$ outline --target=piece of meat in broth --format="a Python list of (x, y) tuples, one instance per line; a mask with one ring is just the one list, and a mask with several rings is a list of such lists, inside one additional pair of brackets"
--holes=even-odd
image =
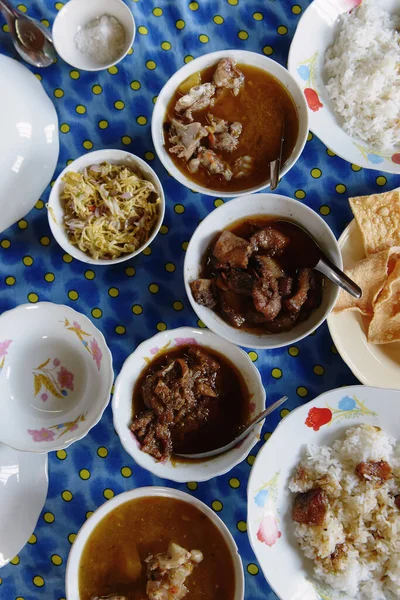
[(238, 179), (249, 176), (253, 170), (254, 166), (254, 161), (252, 157), (248, 155), (246, 155), (236, 159), (233, 168), (233, 175), (234, 179)]
[(282, 301), (279, 292), (277, 279), (273, 277), (264, 277), (255, 280), (253, 284), (252, 294), (254, 305), (257, 311), (263, 314), (267, 322), (268, 321), (273, 321), (278, 315), (282, 307)]
[(231, 152), (236, 150), (239, 144), (239, 140), (242, 130), (242, 123), (236, 122), (228, 125), (228, 122), (218, 118), (211, 114), (207, 115), (211, 125), (205, 127), (209, 132), (209, 138), (211, 147), (214, 149), (227, 152)]
[(244, 82), (245, 78), (243, 74), (237, 67), (235, 61), (230, 58), (225, 58), (220, 60), (214, 73), (213, 80), (214, 83), (217, 88), (224, 88), (232, 90), (233, 94), (237, 97)]
[(221, 273), (216, 282), (216, 285), (221, 288), (227, 290), (231, 290), (239, 295), (252, 296), (253, 281), (253, 277), (251, 273), (237, 269), (232, 269), (227, 273), (221, 272)]
[(169, 133), (169, 143), (173, 145), (169, 149), (169, 153), (177, 154), (178, 158), (182, 158), (188, 161), (199, 147), (201, 139), (208, 135), (207, 131), (200, 123), (196, 122), (188, 124), (185, 124), (173, 118)]
[(310, 525), (316, 525), (321, 526), (324, 522), (326, 513), (328, 509), (328, 498), (325, 492), (320, 488), (316, 488), (304, 493), (298, 493), (295, 498), (292, 513), (293, 520), (299, 523)]
[(285, 273), (284, 272), (276, 261), (272, 257), (264, 255), (257, 255), (253, 258), (255, 258), (259, 271), (262, 277), (271, 277), (279, 279), (285, 277)]
[(189, 121), (194, 121), (192, 113), (206, 108), (213, 105), (213, 98), (216, 88), (212, 83), (204, 83), (199, 85), (192, 87), (189, 92), (178, 100), (175, 106), (175, 112), (181, 115)]
[(226, 181), (230, 181), (233, 174), (228, 163), (219, 157), (213, 150), (200, 147), (198, 152), (197, 159), (199, 159), (201, 165), (212, 175), (221, 175)]
[(307, 299), (310, 286), (311, 273), (312, 273), (311, 269), (304, 268), (299, 270), (297, 285), (297, 290), (295, 294), (291, 297), (285, 300), (285, 306), (287, 310), (291, 313), (298, 314), (305, 303)]
[(185, 584), (186, 579), (191, 575), (195, 566), (203, 561), (203, 555), (201, 551), (197, 550), (188, 551), (177, 544), (170, 542), (166, 553), (160, 553), (155, 556), (151, 555), (145, 559), (147, 566), (147, 574), (148, 580), (146, 588), (146, 592), (149, 600), (180, 600), (186, 596), (188, 590)]
[(213, 308), (216, 306), (217, 302), (214, 291), (214, 281), (211, 279), (200, 278), (196, 280), (191, 282), (190, 285), (191, 291), (194, 299), (198, 304), (209, 308)]
[(214, 257), (222, 264), (226, 264), (232, 268), (247, 269), (249, 258), (252, 251), (251, 245), (244, 239), (234, 234), (227, 230), (224, 230), (221, 234), (215, 244), (213, 250)]
[(269, 251), (268, 252), (270, 256), (278, 256), (283, 253), (286, 246), (290, 243), (290, 239), (280, 231), (270, 226), (266, 226), (265, 228), (261, 229), (252, 235), (250, 239), (250, 242), (255, 253), (259, 250)]

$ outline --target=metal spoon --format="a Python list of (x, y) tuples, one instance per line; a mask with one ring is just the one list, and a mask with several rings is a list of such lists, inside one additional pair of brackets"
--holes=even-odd
[(257, 424), (263, 420), (285, 402), (289, 397), (284, 396), (260, 413), (247, 425), (244, 428), (234, 440), (227, 444), (219, 448), (206, 452), (194, 454), (180, 454), (176, 453), (175, 456), (191, 459), (198, 459), (214, 457), (224, 453), (233, 448), (240, 442), (247, 437)]
[(15, 48), (24, 61), (36, 67), (46, 67), (51, 65), (57, 57), (54, 47), (51, 35), (42, 25), (35, 20), (28, 17), (12, 6), (8, 0), (0, 0), (0, 11), (5, 18), (9, 27), (11, 37)]
[(281, 117), (282, 121), (281, 130), (280, 149), (278, 158), (270, 163), (270, 188), (272, 192), (278, 187), (281, 167), (284, 141), (284, 133), (285, 127), (284, 114), (282, 109), (281, 111)]
[(294, 254), (290, 257), (291, 262), (293, 266), (316, 269), (337, 285), (356, 298), (361, 298), (362, 294), (362, 289), (344, 273), (328, 258), (308, 231), (296, 223), (290, 222), (291, 228), (298, 228), (308, 238), (304, 239), (302, 252)]

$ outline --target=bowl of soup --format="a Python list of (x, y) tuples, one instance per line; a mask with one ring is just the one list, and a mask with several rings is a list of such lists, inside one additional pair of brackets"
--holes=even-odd
[(138, 464), (157, 476), (179, 482), (196, 481), (205, 481), (227, 472), (244, 459), (260, 438), (261, 425), (257, 426), (243, 442), (217, 457), (191, 458), (191, 455), (206, 453), (232, 442), (243, 427), (265, 408), (265, 393), (260, 374), (246, 352), (204, 329), (183, 328), (161, 332), (139, 345), (125, 362), (115, 383), (112, 406), (115, 429), (125, 449)]
[(186, 493), (164, 487), (143, 487), (117, 495), (97, 509), (80, 530), (74, 542), (68, 560), (66, 572), (66, 600), (89, 600), (105, 598), (119, 600), (154, 600), (163, 597), (172, 599), (186, 597), (192, 600), (213, 599), (218, 588), (218, 600), (244, 600), (244, 581), (243, 568), (236, 544), (227, 527), (213, 511), (198, 499)]
[(187, 295), (196, 314), (211, 331), (231, 342), (245, 347), (267, 349), (287, 346), (309, 335), (325, 320), (335, 304), (340, 289), (310, 266), (308, 235), (303, 230), (310, 234), (335, 265), (342, 269), (342, 259), (337, 241), (329, 227), (315, 211), (293, 199), (276, 194), (268, 193), (238, 198), (222, 205), (213, 211), (200, 223), (189, 242), (184, 265), (184, 278)]
[(306, 143), (308, 132), (308, 115), (306, 102), (299, 86), (287, 70), (276, 62), (260, 54), (238, 50), (225, 50), (204, 55), (190, 62), (175, 73), (167, 82), (158, 96), (152, 118), (152, 138), (157, 153), (166, 170), (178, 181), (192, 190), (212, 196), (233, 197), (258, 191), (270, 185), (270, 163), (278, 158), (283, 137), (282, 152), (281, 177), (285, 175), (298, 159)]

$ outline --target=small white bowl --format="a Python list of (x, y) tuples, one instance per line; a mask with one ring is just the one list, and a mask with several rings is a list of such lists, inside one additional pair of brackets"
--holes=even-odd
[(268, 349), (283, 347), (298, 341), (311, 333), (325, 320), (335, 304), (339, 291), (337, 286), (325, 278), (322, 303), (305, 321), (297, 324), (292, 330), (276, 334), (255, 334), (232, 327), (212, 310), (196, 303), (192, 295), (189, 283), (200, 276), (204, 254), (217, 233), (229, 227), (236, 222), (248, 217), (264, 215), (294, 221), (308, 231), (315, 239), (326, 255), (342, 270), (342, 258), (337, 241), (328, 225), (317, 213), (305, 205), (293, 199), (277, 194), (268, 193), (238, 198), (222, 205), (210, 213), (199, 225), (192, 236), (186, 254), (184, 266), (184, 278), (187, 295), (194, 311), (209, 329), (232, 343), (251, 348)]
[(281, 178), (285, 175), (297, 161), (301, 154), (307, 140), (308, 130), (308, 115), (307, 104), (300, 88), (292, 75), (277, 62), (258, 53), (240, 50), (223, 50), (201, 56), (185, 65), (174, 74), (166, 83), (159, 94), (152, 114), (152, 138), (157, 154), (167, 171), (178, 181), (189, 189), (211, 196), (226, 197), (235, 197), (256, 192), (269, 186), (271, 181), (267, 180), (259, 185), (251, 187), (242, 191), (218, 191), (197, 184), (187, 177), (177, 168), (164, 144), (164, 124), (167, 108), (171, 98), (180, 84), (192, 74), (202, 70), (212, 65), (216, 65), (223, 57), (231, 58), (238, 63), (257, 67), (267, 72), (277, 79), (287, 90), (291, 96), (298, 111), (299, 123), (299, 130), (296, 144), (289, 158), (281, 171)]
[[(69, 165), (61, 172), (52, 188), (48, 204), (48, 220), (53, 235), (61, 247), (73, 257), (85, 263), (97, 265), (110, 265), (124, 262), (139, 254), (151, 243), (158, 233), (164, 218), (165, 208), (165, 199), (163, 189), (160, 181), (153, 169), (142, 159), (128, 152), (114, 149), (104, 149), (84, 154)], [(146, 243), (130, 254), (123, 255), (118, 258), (109, 260), (105, 259), (95, 259), (71, 243), (63, 224), (64, 214), (64, 209), (61, 199), (64, 187), (62, 179), (68, 171), (78, 172), (94, 164), (98, 164), (105, 161), (111, 164), (124, 165), (139, 173), (145, 179), (153, 183), (160, 198), (159, 213), (158, 219), (153, 231)]]
[[(53, 41), (57, 52), (64, 61), (77, 69), (88, 71), (99, 71), (104, 70), (118, 63), (125, 57), (132, 46), (136, 30), (134, 18), (131, 11), (122, 0), (70, 0), (58, 13), (54, 21), (52, 31)], [(123, 50), (115, 60), (109, 63), (101, 63), (94, 61), (77, 49), (75, 42), (75, 36), (79, 30), (93, 20), (104, 15), (114, 16), (123, 26), (125, 30), (125, 41)]]
[(112, 357), (104, 338), (88, 318), (66, 306), (45, 302), (35, 304), (25, 304), (4, 313), (0, 317), (0, 442), (18, 450), (39, 453), (59, 450), (84, 437), (100, 419), (109, 401), (113, 378)]
[[(199, 510), (211, 521), (221, 534), (231, 554), (235, 573), (235, 592), (232, 600), (243, 600), (245, 587), (243, 567), (236, 543), (224, 522), (205, 504), (193, 496), (175, 489), (153, 486), (155, 487), (142, 487), (119, 494), (99, 507), (81, 528), (74, 542), (69, 555), (66, 570), (66, 592), (67, 600), (80, 600), (79, 587), (79, 570), (82, 554), (89, 537), (104, 517), (121, 505), (134, 499), (159, 497), (172, 498), (185, 502)], [(149, 511), (151, 511), (151, 503), (149, 503)]]
[(198, 344), (210, 348), (226, 357), (239, 369), (251, 395), (251, 419), (265, 408), (265, 391), (258, 371), (247, 354), (242, 350), (206, 330), (183, 327), (177, 329), (161, 332), (139, 345), (125, 362), (115, 383), (112, 403), (114, 426), (124, 448), (140, 466), (157, 476), (177, 482), (205, 481), (229, 471), (240, 462), (245, 459), (255, 444), (259, 441), (262, 424), (258, 425), (240, 445), (220, 456), (199, 462), (158, 462), (150, 455), (141, 451), (138, 442), (129, 427), (132, 421), (132, 392), (141, 373), (158, 351), (185, 344)]

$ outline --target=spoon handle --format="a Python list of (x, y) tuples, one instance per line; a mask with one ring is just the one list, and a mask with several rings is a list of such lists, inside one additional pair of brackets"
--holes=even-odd
[(354, 297), (357, 298), (361, 298), (362, 294), (361, 288), (344, 273), (325, 256), (320, 258), (319, 262), (317, 264), (314, 268), (319, 271), (327, 277), (332, 281)]
[(286, 396), (284, 396), (278, 400), (263, 411), (259, 414), (245, 426), (244, 430), (239, 434), (235, 440), (236, 443), (240, 441), (246, 437), (251, 429), (257, 424), (263, 420), (285, 402), (289, 398)]
[(3, 14), (7, 19), (7, 16), (12, 17), (17, 17), (23, 14), (17, 9), (7, 0), (0, 0), (0, 11), (4, 13)]

